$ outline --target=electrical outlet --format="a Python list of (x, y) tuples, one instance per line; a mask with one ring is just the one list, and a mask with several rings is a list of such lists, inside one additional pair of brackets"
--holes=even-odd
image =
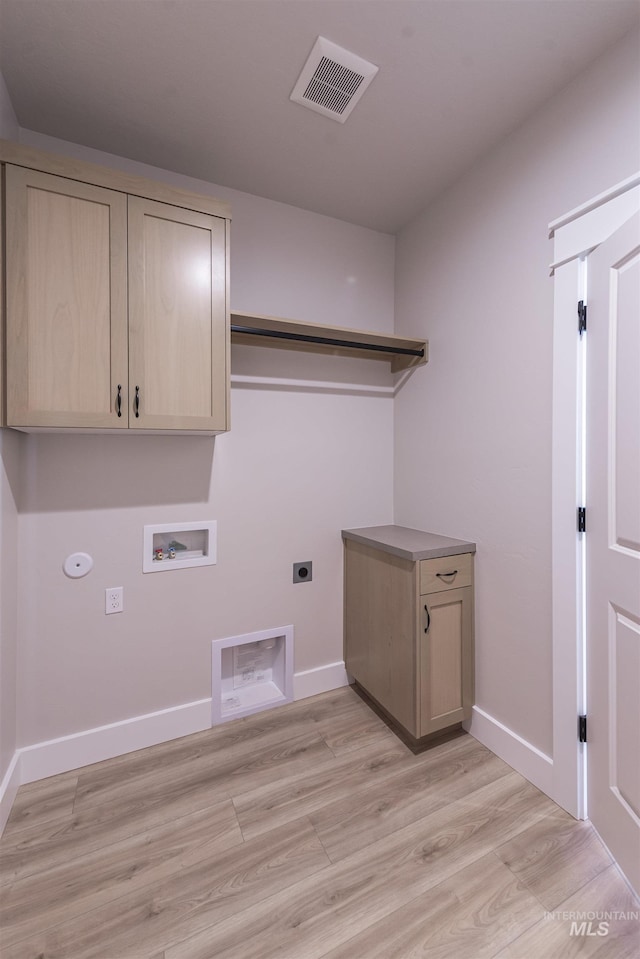
[(123, 612), (123, 587), (113, 587), (105, 589), (105, 613), (108, 614)]
[(308, 561), (309, 562), (293, 563), (293, 583), (312, 582), (312, 562)]

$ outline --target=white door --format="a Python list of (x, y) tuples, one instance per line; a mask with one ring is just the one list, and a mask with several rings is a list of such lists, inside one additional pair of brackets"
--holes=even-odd
[(586, 421), (585, 364), (587, 336), (578, 336), (577, 302), (587, 299), (586, 279), (592, 251), (607, 240), (628, 220), (640, 211), (640, 176), (639, 172), (549, 224), (550, 234), (554, 239), (552, 273), (554, 281), (552, 504), (553, 736), (552, 778), (549, 793), (556, 802), (577, 818), (587, 818), (586, 760), (587, 746), (578, 743), (576, 717), (586, 711), (586, 628), (585, 573), (587, 536), (579, 535), (576, 529), (576, 506), (584, 503), (584, 426)]
[(640, 892), (640, 216), (635, 216), (624, 224), (588, 258), (587, 381), (586, 568), (587, 612), (588, 816), (632, 885)]

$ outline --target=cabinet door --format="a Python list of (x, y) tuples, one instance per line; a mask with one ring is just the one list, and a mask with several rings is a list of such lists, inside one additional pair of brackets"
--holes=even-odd
[[(42, 427), (127, 428), (126, 195), (51, 175), (8, 165), (6, 169), (6, 254), (7, 424), (18, 427)], [(118, 418), (118, 385), (123, 414)]]
[(129, 197), (129, 280), (130, 424), (132, 428), (218, 431), (227, 429), (228, 337), (226, 290), (226, 223), (224, 219), (137, 197)]
[(422, 736), (460, 722), (469, 717), (473, 701), (473, 679), (474, 673), (473, 650), (473, 587), (465, 587), (420, 596), (423, 620), (421, 632), (420, 656), (420, 735)]

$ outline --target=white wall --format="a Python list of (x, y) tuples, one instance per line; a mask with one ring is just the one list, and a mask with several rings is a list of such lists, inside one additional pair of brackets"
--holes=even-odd
[[(392, 521), (392, 400), (360, 392), (233, 387), (231, 432), (215, 439), (189, 437), (32, 435), (26, 438), (26, 485), (20, 519), (22, 551), (18, 715), (20, 747), (210, 696), (210, 640), (292, 622), (295, 628), (295, 672), (315, 669), (342, 660), (341, 528)], [(21, 131), (21, 142), (89, 159), (214, 194), (233, 203), (231, 308), (348, 326), (393, 330), (394, 238), (282, 205)], [(214, 567), (141, 574), (143, 524), (208, 519), (218, 520), (218, 564)], [(234, 373), (377, 383), (391, 380), (380, 363), (233, 347)], [(65, 556), (76, 549), (90, 552), (96, 564), (89, 577), (69, 581), (61, 570)], [(104, 616), (104, 588), (124, 585), (124, 614)], [(292, 585), (292, 562), (313, 561), (313, 583)]]
[[(17, 651), (17, 589), (18, 513), (16, 501), (17, 492), (20, 486), (21, 446), (19, 437), (6, 435), (6, 431), (0, 431), (0, 784), (2, 784), (11, 764), (16, 746), (16, 673)], [(18, 131), (18, 125), (3, 78), (0, 73), (0, 138), (15, 139)], [(8, 807), (12, 797), (8, 792), (5, 807), (0, 802), (0, 830), (3, 824), (4, 812)]]
[(0, 784), (11, 763), (16, 746), (16, 701), (18, 613), (17, 604), (18, 518), (17, 500), (21, 483), (21, 439), (16, 435), (9, 435), (9, 431), (0, 430)]
[(395, 519), (400, 524), (413, 525), (477, 542), (476, 643), (477, 706), (546, 755), (552, 754), (551, 591), (551, 421), (553, 281), (548, 277), (553, 245), (547, 240), (547, 222), (635, 172), (640, 166), (640, 84), (637, 36), (631, 36), (599, 61), (508, 138), (398, 236), (396, 252), (396, 333), (429, 337), (431, 358), (427, 376), (411, 379), (396, 402)]

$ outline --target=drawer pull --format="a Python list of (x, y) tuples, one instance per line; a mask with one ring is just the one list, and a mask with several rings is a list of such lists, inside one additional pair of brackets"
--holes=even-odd
[(425, 605), (424, 608), (427, 615), (427, 620), (425, 630), (424, 629), (425, 634), (428, 633), (430, 626), (430, 615), (429, 610), (427, 605)]
[(448, 573), (439, 573), (441, 572), (436, 573), (436, 576), (442, 579), (446, 579), (455, 577), (458, 573), (458, 570), (455, 570)]

